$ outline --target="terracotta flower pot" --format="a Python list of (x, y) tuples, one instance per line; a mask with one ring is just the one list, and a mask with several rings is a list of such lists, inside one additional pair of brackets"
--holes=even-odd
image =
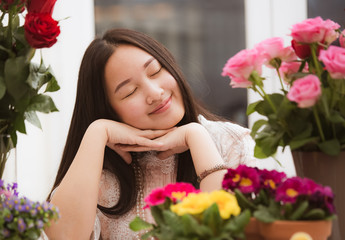
[(345, 191), (344, 185), (345, 179), (345, 151), (340, 152), (340, 154), (336, 156), (330, 156), (325, 154), (321, 152), (314, 152), (292, 151), (293, 158), (296, 170), (298, 176), (302, 177), (306, 177), (312, 179), (318, 183), (327, 186), (331, 187), (335, 196), (334, 201), (336, 210), (337, 218), (333, 221), (333, 225), (332, 234), (329, 240), (344, 240), (345, 238)]
[(260, 234), (259, 227), (259, 222), (256, 218), (252, 217), (251, 217), (250, 221), (247, 225), (245, 229), (245, 232), (246, 240), (263, 240), (263, 239)]
[(264, 240), (288, 240), (297, 232), (303, 232), (307, 233), (311, 236), (313, 240), (327, 240), (331, 233), (332, 225), (332, 221), (325, 221), (327, 220), (319, 221), (279, 221), (281, 220), (271, 223), (267, 223), (259, 222), (260, 233)]

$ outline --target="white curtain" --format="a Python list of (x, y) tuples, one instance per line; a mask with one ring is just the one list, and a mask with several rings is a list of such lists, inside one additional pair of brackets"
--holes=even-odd
[[(27, 126), (27, 135), (20, 134), (18, 138), (17, 151), (17, 179), (20, 195), (24, 195), (32, 199), (41, 201), (45, 199), (55, 179), (56, 174), (60, 161), (67, 134), (74, 105), (78, 72), (81, 59), (85, 50), (88, 45), (94, 38), (94, 5), (93, 0), (57, 0), (52, 17), (60, 22), (61, 33), (56, 44), (52, 47), (42, 51), (44, 59), (46, 65), (51, 65), (61, 89), (51, 95), (59, 111), (48, 114), (39, 114), (42, 126), (42, 131), (28, 123)], [(39, 57), (40, 51), (37, 51), (33, 61), (39, 61)], [(12, 174), (8, 171), (8, 175)]]
[[(283, 37), (286, 46), (290, 45), (291, 39), (289, 35), (291, 26), (307, 18), (307, 0), (245, 0), (246, 41), (247, 48), (252, 48), (257, 43), (268, 38), (275, 37)], [(292, 176), (296, 175), (290, 149), (287, 147), (283, 153), (280, 148), (276, 156), (282, 166), (280, 166), (273, 158), (264, 159), (260, 161), (260, 168), (275, 169), (286, 172), (288, 176)], [(269, 93), (274, 92), (278, 92), (279, 88), (279, 81), (273, 71), (265, 67), (262, 74), (266, 77), (265, 84), (265, 90)], [(248, 92), (248, 103), (255, 102), (261, 98), (250, 90)], [(249, 124), (250, 126), (261, 117), (258, 115), (252, 114), (249, 118)]]

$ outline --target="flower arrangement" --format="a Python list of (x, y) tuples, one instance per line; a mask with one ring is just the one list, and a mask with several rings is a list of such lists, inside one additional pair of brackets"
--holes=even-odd
[[(1, 155), (0, 164), (0, 178), (1, 178), (10, 149), (16, 147), (17, 141), (17, 132), (26, 133), (25, 124), (25, 120), (40, 128), (41, 126), (36, 111), (47, 113), (58, 111), (51, 97), (44, 93), (58, 91), (59, 87), (50, 67), (46, 67), (43, 62), (42, 55), (40, 64), (36, 64), (31, 61), (36, 49), (52, 47), (57, 41), (57, 37), (60, 33), (60, 28), (57, 21), (52, 18), (52, 13), (56, 0), (0, 0), (0, 74), (0, 136), (1, 140), (0, 151)], [(25, 23), (21, 24), (20, 15), (25, 14)]]
[(331, 189), (316, 183), (312, 180), (307, 178), (293, 177), (287, 178), (285, 173), (274, 170), (259, 169), (243, 165), (239, 165), (236, 169), (229, 169), (225, 175), (222, 184), (223, 189), (234, 192), (241, 208), (250, 210), (255, 218), (263, 222), (272, 222), (278, 220), (325, 220), (332, 219), (335, 215), (335, 208), (333, 202), (333, 193)]
[[(341, 32), (340, 25), (328, 19), (324, 21), (320, 16), (312, 19), (307, 19), (292, 26), (291, 31), (291, 46), (284, 47), (283, 39), (276, 37), (265, 40), (257, 44), (251, 49), (242, 50), (228, 60), (223, 69), (222, 76), (229, 76), (231, 80), (230, 85), (235, 88), (248, 88), (259, 94), (262, 99), (249, 105), (247, 109), (248, 115), (256, 112), (267, 118), (255, 122), (252, 127), (252, 135), (256, 143), (254, 155), (258, 158), (264, 158), (274, 155), (279, 146), (285, 147), (290, 146), (291, 150), (314, 151), (320, 151), (333, 156), (338, 155), (340, 151), (345, 149), (345, 29)], [(262, 76), (262, 65), (275, 69), (280, 81), (281, 89), (279, 93), (267, 94), (264, 89), (265, 77)], [(339, 42), (339, 46), (330, 44)]]
[(139, 231), (146, 229), (148, 232), (142, 236), (142, 239), (146, 239), (151, 236), (161, 240), (186, 239), (198, 239), (202, 240), (223, 239), (240, 239), (244, 238), (244, 229), (250, 218), (250, 212), (247, 210), (242, 212), (234, 195), (223, 190), (215, 191), (210, 193), (197, 191), (191, 184), (185, 183), (177, 183), (175, 184), (169, 184), (163, 188), (159, 188), (152, 191), (150, 195), (145, 198), (146, 206), (150, 208), (155, 224), (148, 223), (138, 217), (131, 222), (130, 227), (133, 231)]
[(57, 208), (51, 204), (47, 202), (40, 203), (31, 201), (24, 197), (18, 197), (17, 186), (16, 182), (15, 184), (5, 186), (4, 182), (0, 178), (0, 239), (7, 239), (11, 240), (20, 239), (34, 240), (39, 238), (44, 227), (49, 226), (51, 221), (59, 219), (59, 212)]

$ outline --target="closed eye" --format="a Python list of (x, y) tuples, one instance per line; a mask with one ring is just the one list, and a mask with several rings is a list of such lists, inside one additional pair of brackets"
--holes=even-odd
[(158, 74), (162, 69), (162, 67), (160, 67), (158, 71), (157, 71), (151, 75), (149, 76), (152, 77)]
[(133, 91), (126, 95), (123, 99), (127, 98), (133, 94), (134, 94), (134, 93), (137, 89), (136, 87)]

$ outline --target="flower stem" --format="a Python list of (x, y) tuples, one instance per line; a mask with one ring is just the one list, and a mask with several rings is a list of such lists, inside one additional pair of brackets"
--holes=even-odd
[(260, 85), (259, 87), (262, 92), (263, 96), (263, 98), (267, 100), (272, 109), (276, 114), (277, 110), (275, 106), (268, 95), (266, 93), (262, 87)]
[(279, 78), (282, 89), (283, 92), (285, 92), (285, 90), (282, 80), (279, 70), (279, 68), (276, 68), (277, 74)]
[(319, 133), (320, 133), (320, 136), (323, 143), (325, 140), (324, 134), (322, 129), (319, 117), (317, 113), (317, 110), (315, 106), (313, 108), (313, 113), (315, 118)]
[(319, 63), (317, 59), (316, 53), (318, 46), (314, 44), (311, 45), (312, 60), (315, 66), (316, 72), (319, 78), (320, 80), (321, 78), (321, 71)]

